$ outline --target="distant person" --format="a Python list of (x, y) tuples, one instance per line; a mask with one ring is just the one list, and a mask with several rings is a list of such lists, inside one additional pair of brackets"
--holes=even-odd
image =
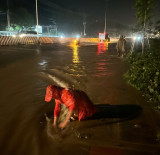
[(84, 120), (91, 117), (95, 114), (97, 110), (85, 92), (77, 90), (67, 89), (53, 85), (49, 85), (46, 90), (45, 101), (49, 102), (51, 99), (55, 99), (55, 103), (54, 116), (53, 126), (57, 127), (57, 122), (61, 109), (61, 104), (64, 104), (68, 109), (69, 110), (67, 115), (64, 121), (60, 123), (58, 127), (60, 128), (64, 128), (68, 123), (71, 120), (69, 119), (74, 120), (78, 119), (79, 121)]
[(108, 34), (106, 32), (105, 36), (105, 40), (109, 42), (110, 42), (110, 39)]
[(116, 47), (118, 55), (119, 56), (123, 58), (126, 54), (126, 40), (124, 36), (122, 35), (121, 35), (117, 43)]

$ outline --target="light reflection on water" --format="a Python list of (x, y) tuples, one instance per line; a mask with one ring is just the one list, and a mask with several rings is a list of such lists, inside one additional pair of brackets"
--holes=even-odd
[(96, 64), (96, 70), (94, 76), (99, 77), (107, 76), (111, 74), (109, 73), (108, 72), (107, 65), (107, 61), (108, 61), (105, 56), (107, 55), (108, 49), (108, 42), (104, 42), (106, 43), (98, 43), (97, 48), (97, 60), (98, 62)]
[(97, 50), (98, 48), (97, 52), (97, 55), (103, 54), (104, 52), (108, 51), (108, 42), (104, 43), (98, 43)]
[(45, 60), (41, 60), (43, 61), (39, 62), (39, 65), (43, 66), (48, 62)]
[(86, 69), (84, 65), (83, 61), (80, 60), (79, 53), (79, 48), (80, 46), (73, 44), (69, 46), (72, 48), (73, 55), (72, 57), (72, 61), (73, 63), (71, 65), (71, 69), (74, 73), (73, 72), (74, 76), (78, 77), (85, 76), (86, 76), (85, 69)]
[(79, 58), (78, 51), (79, 53), (78, 48), (78, 46), (74, 45), (76, 46), (73, 46), (73, 63), (77, 64), (78, 62), (79, 64)]

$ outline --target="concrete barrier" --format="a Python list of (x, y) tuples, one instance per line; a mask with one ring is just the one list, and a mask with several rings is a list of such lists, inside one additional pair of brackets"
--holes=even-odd
[[(24, 45), (31, 44), (37, 44), (38, 42), (37, 37), (34, 37), (28, 36), (20, 38), (22, 37), (3, 36), (0, 36), (0, 46), (9, 45), (13, 45), (26, 44)], [(69, 43), (73, 42), (76, 38), (67, 38), (51, 37), (41, 37), (40, 36), (39, 41), (41, 44), (47, 44), (60, 43), (64, 44), (62, 43)], [(99, 41), (99, 39), (97, 38), (81, 38), (78, 40), (82, 43), (98, 43)], [(111, 38), (110, 41), (113, 42), (117, 42), (118, 38)]]

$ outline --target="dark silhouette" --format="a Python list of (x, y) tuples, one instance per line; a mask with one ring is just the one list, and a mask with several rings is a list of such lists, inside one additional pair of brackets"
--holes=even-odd
[(137, 116), (141, 113), (142, 109), (140, 106), (136, 105), (115, 105), (103, 104), (99, 104), (101, 105), (96, 105), (96, 107), (98, 110), (95, 114), (91, 119), (95, 119), (108, 118), (133, 118)]

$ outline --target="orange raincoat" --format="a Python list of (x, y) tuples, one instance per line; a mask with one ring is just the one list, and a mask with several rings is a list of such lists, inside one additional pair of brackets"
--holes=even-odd
[(68, 90), (64, 88), (59, 87), (52, 85), (48, 85), (46, 91), (45, 101), (49, 102), (51, 99), (55, 99), (55, 103), (56, 103), (54, 111), (54, 115), (55, 117), (59, 116), (60, 110), (60, 106), (61, 104), (65, 104), (66, 107), (71, 111), (78, 111), (78, 117), (79, 121), (85, 119), (86, 119), (94, 115), (97, 110), (89, 98), (83, 91), (75, 90)]

